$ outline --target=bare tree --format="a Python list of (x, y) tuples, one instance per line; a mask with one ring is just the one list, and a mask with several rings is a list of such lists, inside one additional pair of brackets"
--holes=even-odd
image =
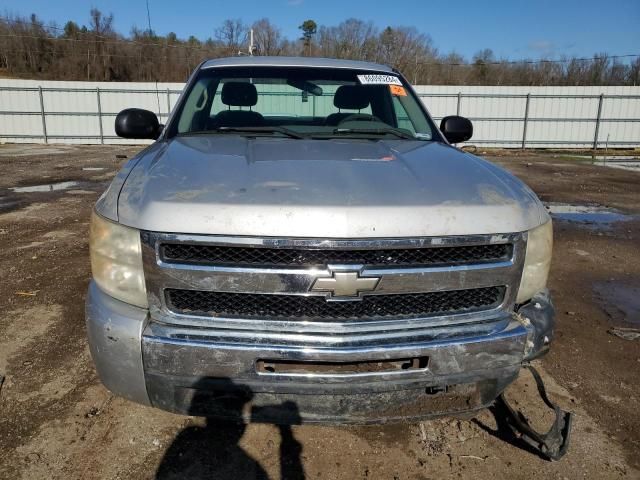
[(101, 36), (110, 36), (114, 34), (113, 27), (112, 29), (113, 21), (113, 14), (107, 15), (109, 16), (104, 16), (101, 11), (93, 7), (90, 12), (90, 30), (95, 34)]
[(627, 78), (625, 83), (629, 85), (638, 86), (640, 85), (640, 57), (637, 57), (628, 67)]
[(215, 30), (215, 37), (225, 46), (237, 50), (240, 46), (246, 42), (246, 40), (248, 29), (241, 19), (228, 19), (223, 22), (221, 26)]
[(373, 60), (375, 56), (378, 32), (372, 22), (365, 22), (354, 18), (350, 18), (336, 26), (332, 27), (321, 26), (318, 35), (318, 42), (319, 54), (327, 57), (357, 59)]
[(497, 69), (491, 68), (495, 61), (494, 52), (490, 49), (486, 48), (477, 52), (472, 58), (473, 66), (473, 79), (477, 85), (488, 81), (491, 73)]
[(267, 18), (263, 18), (253, 23), (252, 28), (254, 31), (254, 41), (259, 55), (280, 55), (283, 50), (283, 40), (281, 30), (270, 22)]

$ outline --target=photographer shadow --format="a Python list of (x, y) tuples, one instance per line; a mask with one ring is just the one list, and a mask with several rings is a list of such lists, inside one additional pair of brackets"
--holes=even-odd
[(225, 378), (205, 378), (195, 384), (188, 414), (196, 416), (206, 416), (205, 426), (188, 426), (179, 432), (165, 453), (156, 472), (156, 479), (161, 480), (189, 478), (194, 480), (205, 479), (269, 479), (266, 471), (239, 444), (249, 422), (265, 422), (272, 423), (281, 420), (284, 424), (277, 424), (281, 438), (279, 453), (281, 479), (296, 480), (305, 478), (301, 460), (302, 445), (294, 438), (291, 428), (291, 424), (300, 424), (300, 418), (296, 404), (292, 402), (285, 402), (279, 405), (252, 407), (253, 394), (249, 388), (236, 384)]

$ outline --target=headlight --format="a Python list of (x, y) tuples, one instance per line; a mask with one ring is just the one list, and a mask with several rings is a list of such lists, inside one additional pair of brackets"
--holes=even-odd
[(119, 300), (144, 308), (148, 307), (142, 262), (140, 236), (139, 231), (107, 220), (93, 212), (91, 217), (90, 236), (90, 252), (93, 277), (99, 287), (106, 293)]
[(552, 223), (550, 219), (544, 224), (529, 231), (528, 234), (525, 263), (516, 302), (520, 304), (529, 300), (538, 292), (544, 289), (546, 286), (551, 260), (553, 241)]

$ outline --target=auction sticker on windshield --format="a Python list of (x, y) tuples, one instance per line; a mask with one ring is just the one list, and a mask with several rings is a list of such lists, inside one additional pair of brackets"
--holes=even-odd
[(403, 85), (398, 77), (392, 75), (376, 74), (363, 74), (361, 75), (357, 75), (359, 82), (364, 85), (367, 84), (376, 84), (399, 85)]

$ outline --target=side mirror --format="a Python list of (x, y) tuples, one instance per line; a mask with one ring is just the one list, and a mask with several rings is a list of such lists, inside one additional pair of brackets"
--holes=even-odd
[(152, 112), (147, 110), (135, 108), (130, 108), (121, 111), (116, 117), (115, 122), (115, 131), (117, 135), (123, 138), (136, 139), (150, 139), (154, 140), (158, 138), (161, 132), (161, 126), (156, 115)]
[(442, 119), (440, 125), (440, 129), (447, 140), (451, 143), (459, 143), (470, 139), (473, 134), (473, 126), (471, 121), (465, 117), (457, 116), (447, 116)]

